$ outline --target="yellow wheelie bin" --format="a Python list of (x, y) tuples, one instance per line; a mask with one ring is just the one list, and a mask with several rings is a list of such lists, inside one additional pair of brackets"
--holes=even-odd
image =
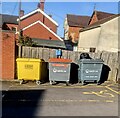
[(24, 58), (18, 58), (16, 59), (17, 63), (17, 72), (18, 80), (20, 80), (20, 84), (22, 84), (24, 80), (30, 80), (34, 81), (35, 80), (37, 85), (41, 84), (42, 81), (45, 81), (47, 73), (47, 67), (46, 62), (42, 59), (25, 58)]

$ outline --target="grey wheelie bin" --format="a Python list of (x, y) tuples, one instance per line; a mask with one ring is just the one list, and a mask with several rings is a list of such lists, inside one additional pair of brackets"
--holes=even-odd
[(82, 59), (80, 60), (79, 61), (78, 79), (80, 79), (78, 81), (83, 83), (81, 84), (85, 84), (85, 82), (97, 82), (98, 85), (99, 83), (101, 74), (103, 63), (104, 62), (100, 59)]
[(70, 74), (71, 64), (72, 60), (68, 59), (56, 58), (52, 58), (50, 59), (49, 60), (49, 78), (50, 84), (53, 84), (58, 81), (61, 82), (63, 81), (64, 82), (65, 80), (66, 84), (67, 85), (68, 85), (70, 80)]

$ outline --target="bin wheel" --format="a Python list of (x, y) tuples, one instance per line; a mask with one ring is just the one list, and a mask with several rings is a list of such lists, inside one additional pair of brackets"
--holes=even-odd
[(66, 81), (66, 86), (69, 86), (69, 81)]
[(42, 83), (40, 81), (36, 81), (36, 84), (39, 85)]
[(50, 85), (54, 84), (53, 83), (50, 79)]
[(20, 85), (24, 82), (23, 78), (21, 81), (20, 79)]
[(84, 81), (82, 81), (82, 85), (85, 85)]
[(56, 82), (51, 80), (50, 81), (50, 85), (52, 85), (56, 84)]
[(78, 80), (78, 83), (81, 83), (81, 80)]
[(100, 85), (102, 83), (98, 82), (97, 81), (97, 85)]

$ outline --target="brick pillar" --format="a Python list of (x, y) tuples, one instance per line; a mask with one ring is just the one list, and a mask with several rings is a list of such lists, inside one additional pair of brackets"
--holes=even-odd
[(11, 32), (6, 31), (2, 32), (2, 79), (5, 80), (13, 80), (15, 76), (15, 34), (12, 32)]

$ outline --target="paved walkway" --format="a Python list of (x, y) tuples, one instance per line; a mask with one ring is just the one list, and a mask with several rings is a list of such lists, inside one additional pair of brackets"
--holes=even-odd
[(66, 85), (65, 83), (60, 83), (56, 85), (51, 85), (48, 83), (37, 85), (33, 82), (29, 82), (25, 84), (20, 85), (19, 82), (15, 81), (16, 82), (2, 82), (2, 88), (3, 112), (3, 116), (14, 116), (18, 117), (18, 113), (20, 117), (21, 116), (70, 116), (118, 116), (118, 95), (120, 95), (119, 87), (118, 84), (107, 82), (103, 83), (102, 85), (90, 84), (84, 86), (80, 84), (76, 84), (67, 86)]

